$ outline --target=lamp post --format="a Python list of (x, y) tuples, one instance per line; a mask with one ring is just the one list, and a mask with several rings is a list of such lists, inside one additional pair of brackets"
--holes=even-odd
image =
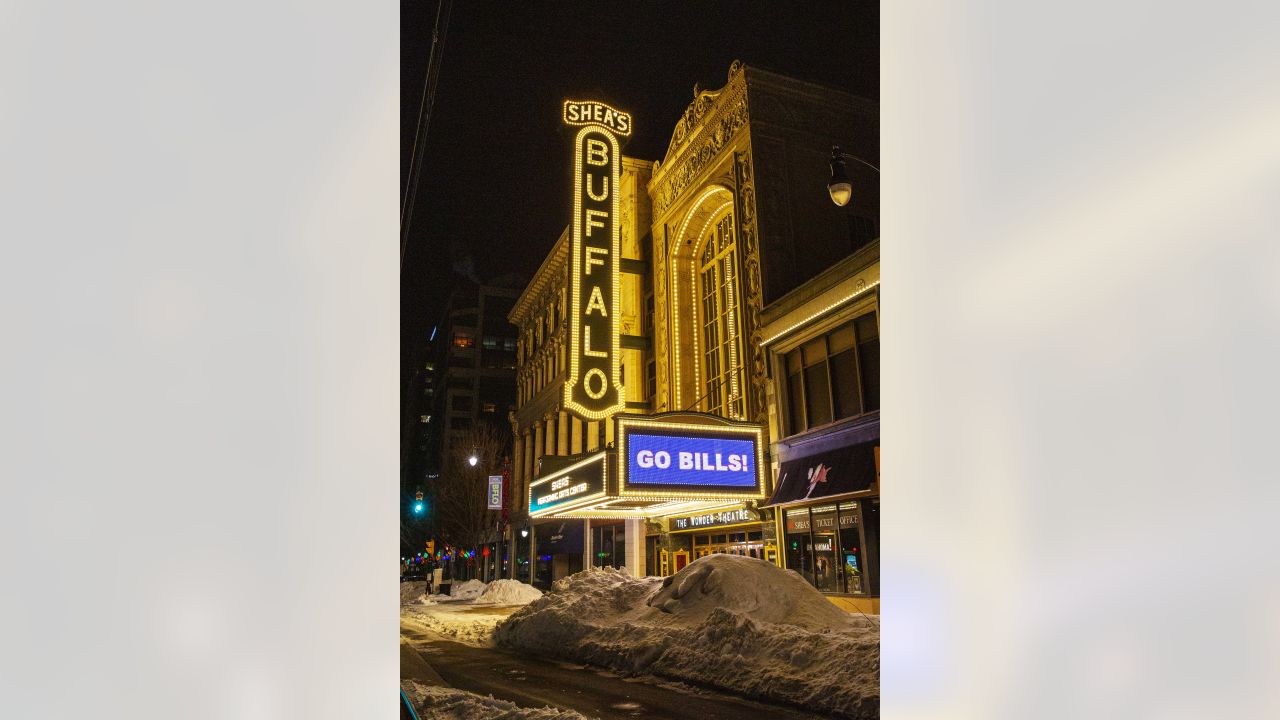
[(831, 177), (827, 187), (830, 196), (834, 204), (840, 207), (847, 206), (852, 196), (852, 185), (846, 172), (845, 160), (853, 160), (874, 170), (879, 174), (879, 168), (869, 162), (858, 157), (841, 151), (838, 145), (833, 145), (830, 167)]

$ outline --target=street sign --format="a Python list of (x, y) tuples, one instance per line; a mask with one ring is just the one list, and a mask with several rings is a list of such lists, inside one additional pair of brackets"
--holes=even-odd
[(502, 489), (503, 479), (502, 475), (492, 475), (488, 477), (487, 509), (492, 510), (500, 510), (502, 507)]

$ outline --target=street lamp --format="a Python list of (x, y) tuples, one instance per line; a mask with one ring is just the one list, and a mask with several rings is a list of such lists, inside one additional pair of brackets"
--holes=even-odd
[(474, 453), (468, 458), (468, 462), (471, 467), (475, 467), (478, 462), (478, 458)]
[(830, 168), (831, 172), (831, 178), (827, 187), (830, 196), (834, 204), (840, 207), (846, 206), (850, 201), (852, 194), (852, 185), (846, 173), (844, 160), (849, 159), (856, 161), (878, 172), (879, 168), (856, 156), (842, 152), (838, 145), (833, 145)]

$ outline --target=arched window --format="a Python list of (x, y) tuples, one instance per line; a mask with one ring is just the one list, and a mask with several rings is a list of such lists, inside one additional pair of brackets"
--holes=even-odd
[(702, 408), (709, 412), (732, 418), (744, 417), (742, 382), (739, 367), (743, 358), (738, 324), (740, 291), (737, 278), (736, 249), (732, 211), (727, 208), (708, 222), (705, 236), (699, 239), (700, 249), (697, 261), (698, 273), (698, 317)]

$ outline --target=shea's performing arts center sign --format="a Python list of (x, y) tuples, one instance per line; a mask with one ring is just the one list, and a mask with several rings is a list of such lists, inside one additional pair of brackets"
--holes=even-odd
[(738, 422), (700, 413), (667, 413), (654, 416), (616, 415), (616, 449), (606, 449), (574, 459), (571, 465), (543, 475), (530, 484), (529, 511), (531, 517), (648, 517), (701, 510), (764, 497), (764, 431), (760, 425)]

